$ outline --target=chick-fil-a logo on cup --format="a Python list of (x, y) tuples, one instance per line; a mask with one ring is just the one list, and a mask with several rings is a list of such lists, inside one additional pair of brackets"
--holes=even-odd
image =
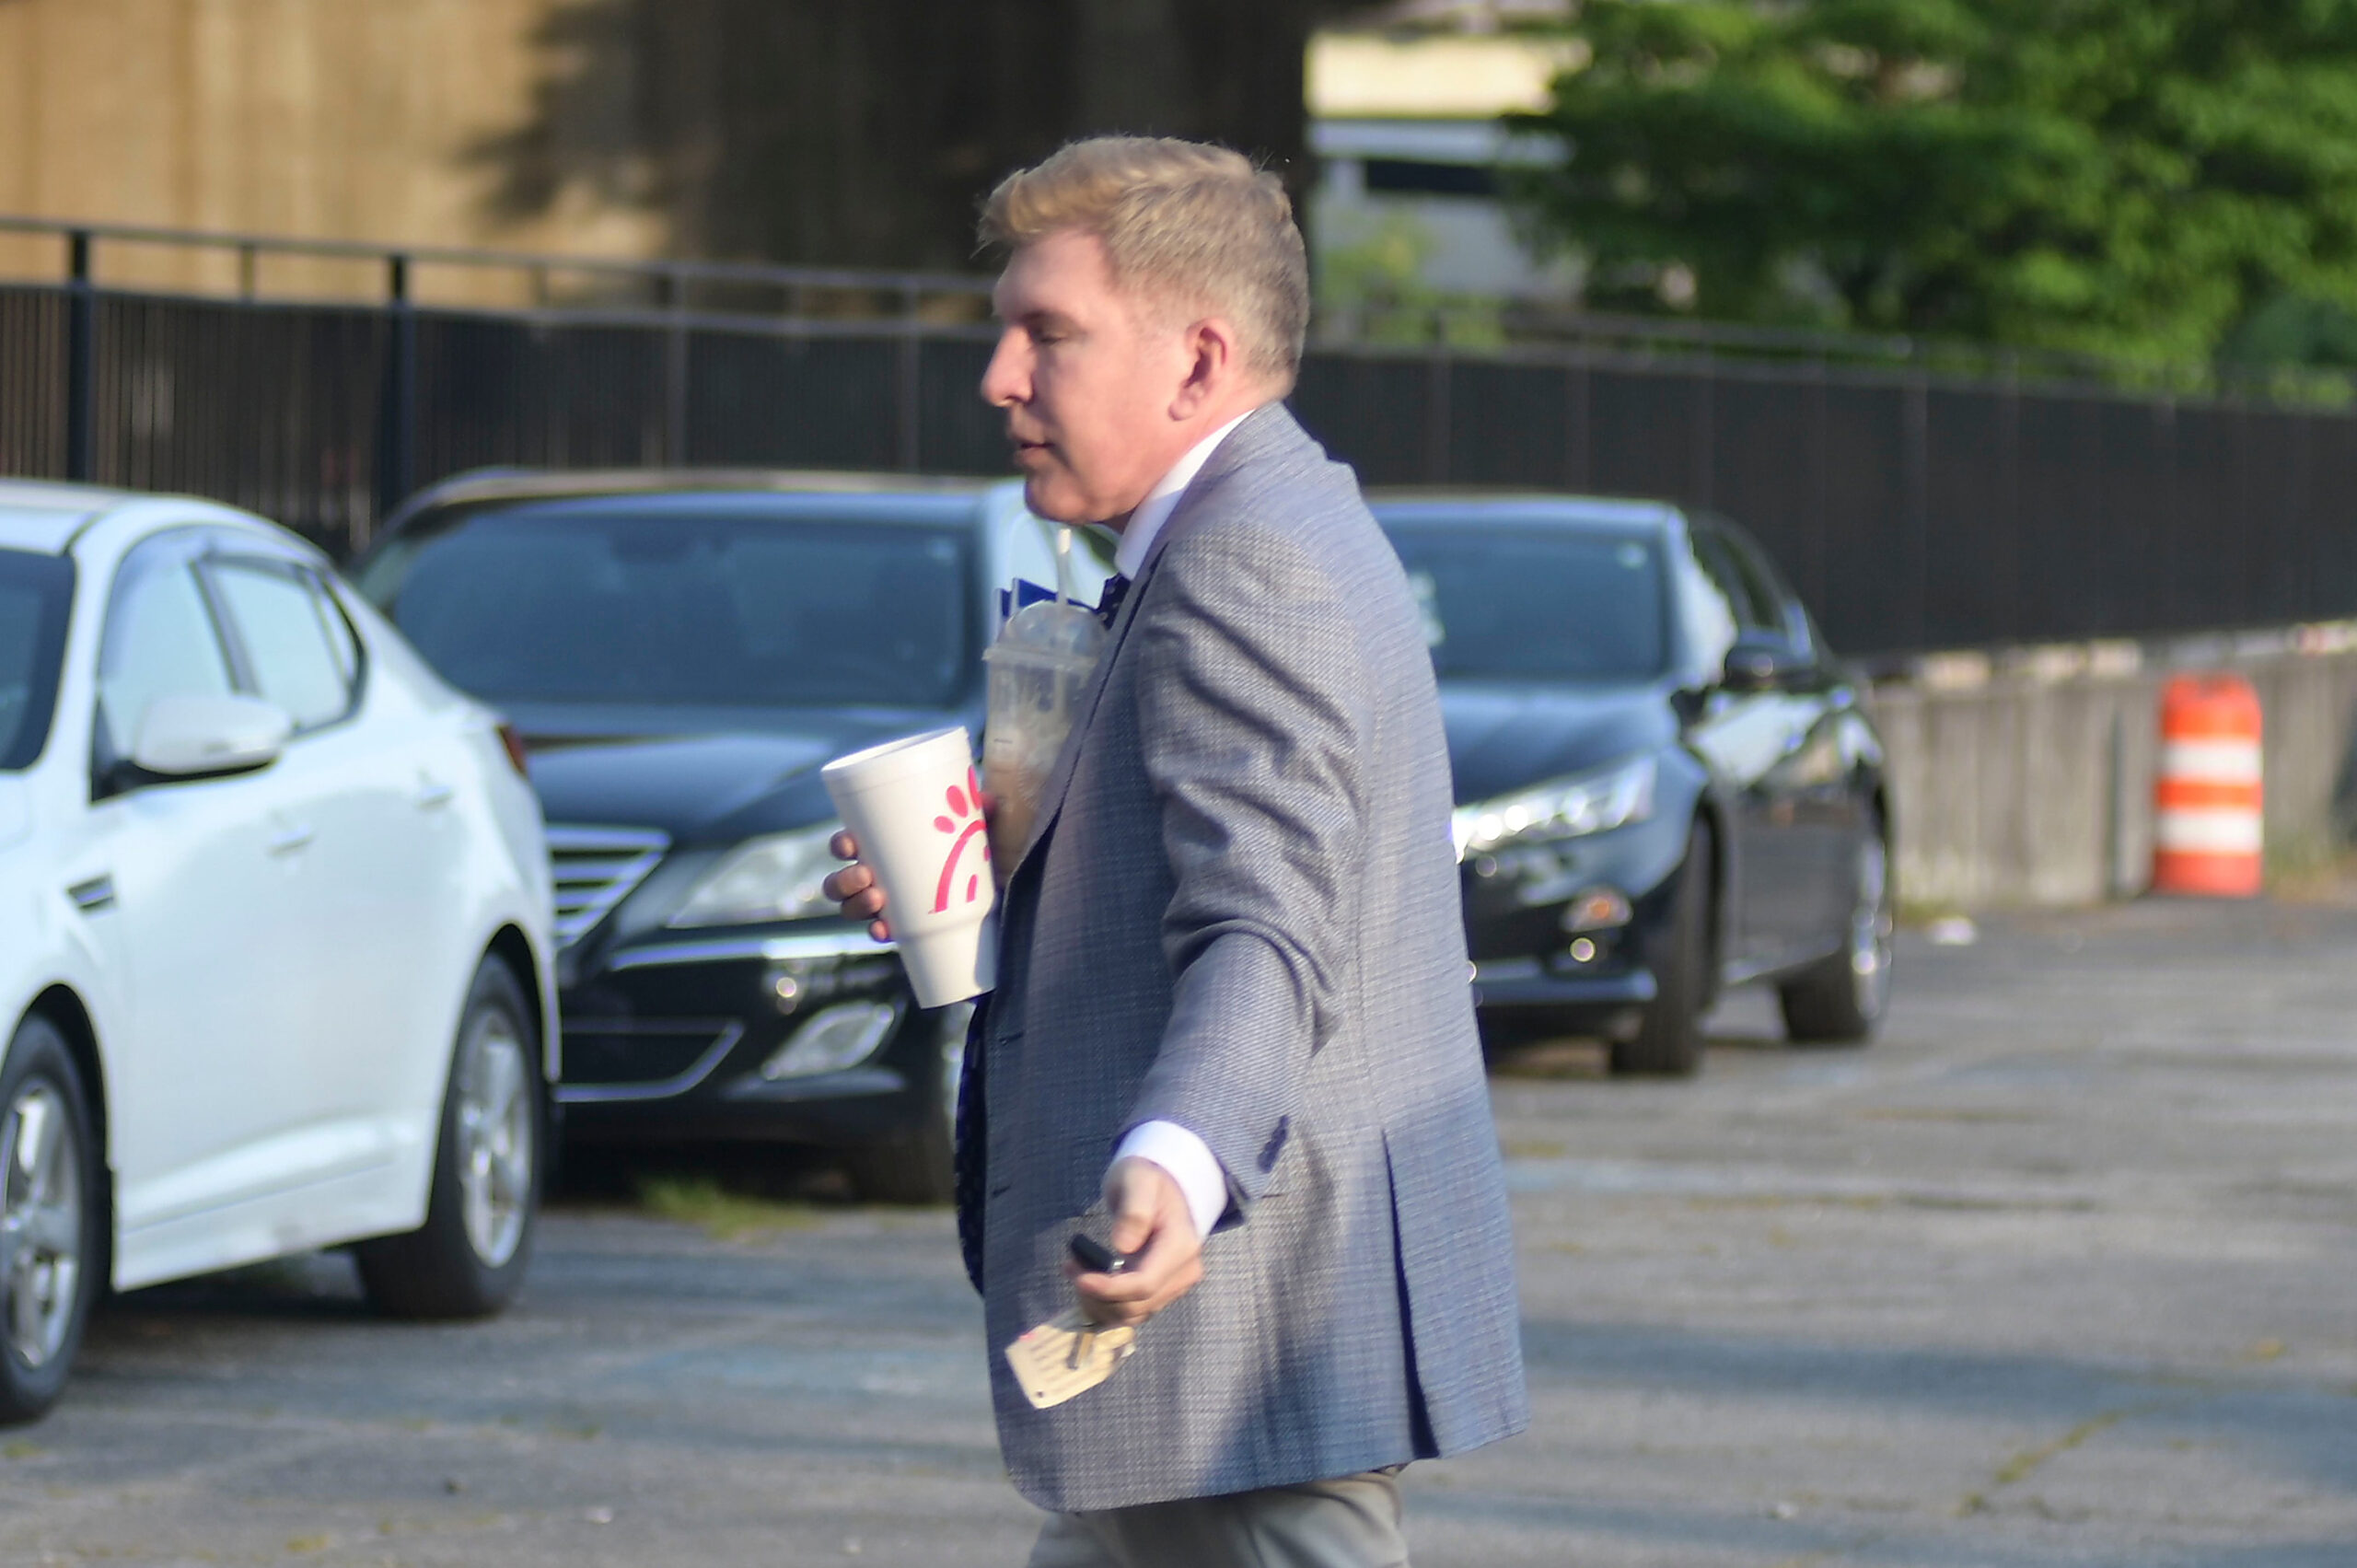
[(827, 788), (886, 898), (885, 914), (920, 1006), (932, 1008), (973, 996), (995, 985), (996, 926), (990, 917), (997, 900), (989, 842), (970, 739), (962, 726), (890, 742), (829, 762), (821, 772)]
[[(955, 837), (939, 876), (933, 909), (935, 913), (947, 910), (960, 860), (969, 844), (979, 842), (981, 862), (986, 866), (992, 857), (981, 805), (981, 786), (972, 767), (969, 766), (965, 785), (950, 785), (945, 793), (949, 814), (935, 817), (933, 823), (937, 831)], [(967, 877), (963, 901), (972, 903), (979, 898), (982, 873), (977, 870)]]

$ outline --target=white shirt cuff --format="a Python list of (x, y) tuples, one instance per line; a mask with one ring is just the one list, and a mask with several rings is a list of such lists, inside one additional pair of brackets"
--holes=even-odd
[(1178, 1184), (1188, 1204), (1199, 1238), (1208, 1237), (1228, 1205), (1227, 1183), (1223, 1167), (1202, 1139), (1188, 1129), (1168, 1121), (1148, 1121), (1132, 1129), (1118, 1146), (1114, 1158), (1140, 1157), (1158, 1166)]

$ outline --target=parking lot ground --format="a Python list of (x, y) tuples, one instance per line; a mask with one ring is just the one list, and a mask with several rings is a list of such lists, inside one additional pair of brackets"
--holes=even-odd
[[(2073, 1563), (2308, 1568), (2357, 1563), (2357, 906), (2148, 904), (1990, 922), (1968, 947), (1903, 935), (1894, 1016), (1871, 1050), (1794, 1051), (1776, 1042), (1771, 1001), (1745, 993), (1721, 1007), (1706, 1073), (1694, 1084), (1604, 1082), (1587, 1047), (1544, 1044), (1504, 1063), (1495, 1090), (1515, 1201), (1536, 1425), (1524, 1439), (1410, 1472), (1411, 1532), (1421, 1568), (1548, 1565), (1978, 1568)], [(1020, 1563), (1036, 1519), (1002, 1480), (984, 1398), (983, 1347), (945, 1214), (795, 1204), (673, 1205), (698, 1225), (591, 1191), (552, 1213), (526, 1300), (493, 1324), (419, 1328), (367, 1318), (344, 1260), (332, 1257), (127, 1297), (99, 1320), (66, 1403), (43, 1425), (0, 1435), (0, 1563), (668, 1564)]]

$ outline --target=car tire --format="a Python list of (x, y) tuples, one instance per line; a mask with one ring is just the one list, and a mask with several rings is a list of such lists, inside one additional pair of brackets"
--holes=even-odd
[(354, 1249), (361, 1277), (371, 1304), (389, 1316), (417, 1320), (490, 1317), (509, 1304), (525, 1276), (547, 1177), (550, 1147), (547, 1100), (533, 1010), (514, 971), (498, 957), (486, 957), (473, 979), (459, 1027), (441, 1114), (425, 1223), (416, 1231), (362, 1243)]
[(1870, 1040), (1887, 1007), (1891, 964), (1891, 936), (1894, 922), (1887, 842), (1880, 823), (1873, 821), (1858, 845), (1852, 908), (1844, 931), (1841, 950), (1780, 984), (1779, 996), (1789, 1041), (1795, 1044), (1856, 1044)]
[(922, 1115), (908, 1126), (848, 1152), (842, 1160), (856, 1198), (865, 1203), (933, 1207), (954, 1202), (954, 1134), (957, 1099), (971, 1005), (960, 1004), (945, 1009), (925, 1022), (935, 1031)]
[(1686, 1076), (1697, 1072), (1702, 1052), (1701, 1016), (1711, 991), (1712, 944), (1710, 927), (1714, 838), (1709, 822), (1698, 819), (1690, 831), (1685, 856), (1674, 877), (1670, 908), (1653, 942), (1649, 958), (1656, 987), (1656, 998), (1643, 1008), (1635, 1034), (1609, 1044), (1609, 1067), (1615, 1076)]
[(62, 1392), (104, 1279), (108, 1227), (101, 1160), (83, 1076), (60, 1030), (37, 1015), (20, 1024), (0, 1062), (0, 1425), (30, 1422), (48, 1412)]

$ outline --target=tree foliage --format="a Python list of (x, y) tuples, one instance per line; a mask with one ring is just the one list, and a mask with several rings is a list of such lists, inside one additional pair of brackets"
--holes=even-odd
[[(1587, 257), (1593, 302), (1661, 309), (1665, 292), (1708, 317), (1898, 331), (2172, 363), (2206, 359), (2255, 318), (2357, 309), (2357, 0), (1587, 0), (1573, 25), (1593, 52), (1588, 65), (1558, 79), (1552, 110), (1524, 122), (1564, 139), (1565, 161), (1521, 179), (1515, 191), (1537, 231)], [(2331, 332), (2240, 332), (2242, 342), (2330, 342)]]

